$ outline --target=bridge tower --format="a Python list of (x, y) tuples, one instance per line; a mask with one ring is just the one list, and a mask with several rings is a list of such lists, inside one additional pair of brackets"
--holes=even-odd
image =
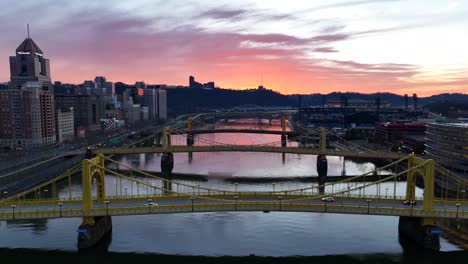
[(282, 116), (281, 121), (282, 132), (281, 137), (281, 145), (282, 147), (286, 147), (287, 146), (286, 129), (286, 119), (287, 118), (283, 117)]
[(93, 204), (92, 183), (95, 178), (97, 184), (96, 193), (96, 202), (108, 205), (105, 196), (105, 181), (104, 158), (103, 154), (100, 154), (93, 158), (82, 160), (82, 171), (83, 219), (82, 223), (79, 227), (78, 242), (78, 248), (86, 248), (95, 245), (105, 235), (112, 230), (111, 218), (108, 214), (105, 216), (92, 216), (93, 210), (94, 209)]
[[(190, 133), (192, 131), (193, 127), (193, 121), (191, 117), (190, 116), (187, 120), (187, 131), (188, 131), (186, 140), (187, 142), (187, 146), (193, 146), (194, 142), (195, 136), (194, 134)], [(193, 152), (188, 152), (188, 159), (189, 163), (191, 163), (193, 159)]]
[(424, 182), (423, 206), (422, 208), (423, 212), (429, 214), (433, 212), (434, 206), (435, 163), (432, 159), (426, 160), (419, 158), (413, 154), (408, 157), (407, 187), (406, 194), (406, 199), (408, 206), (411, 206), (410, 216), (400, 217), (399, 222), (399, 233), (406, 236), (420, 244), (425, 248), (436, 250), (440, 250), (440, 241), (439, 232), (437, 229), (437, 223), (434, 218), (426, 217), (413, 217), (413, 209), (415, 202), (415, 195), (416, 181), (418, 176), (421, 176)]
[(171, 147), (171, 132), (170, 127), (164, 127), (163, 130), (163, 134), (162, 145), (165, 152), (168, 152), (170, 147)]
[(192, 130), (193, 122), (192, 118), (190, 117), (188, 117), (187, 120), (187, 130), (190, 131)]
[(323, 179), (327, 177), (328, 165), (327, 159), (325, 154), (326, 152), (326, 128), (321, 127), (323, 128), (320, 128), (319, 147), (319, 153), (320, 153), (317, 157), (317, 171), (319, 178)]

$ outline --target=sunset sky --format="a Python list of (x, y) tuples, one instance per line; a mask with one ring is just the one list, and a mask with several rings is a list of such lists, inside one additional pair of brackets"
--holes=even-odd
[(131, 84), (141, 80), (151, 84), (188, 85), (188, 75), (194, 75), (199, 82), (215, 81), (218, 87), (242, 89), (257, 87), (263, 78), (263, 85), (286, 94), (328, 93), (334, 91), (376, 92), (413, 93), (424, 96), (446, 92), (468, 93), (468, 1), (456, 0), (344, 0), (340, 1), (296, 0), (215, 0), (168, 0), (164, 1), (146, 0), (119, 1), (115, 0), (0, 0), (0, 82), (9, 80), (9, 58), (26, 36), (26, 23), (30, 24), (32, 37), (50, 61), (53, 81), (69, 82), (78, 84), (100, 75), (111, 81), (121, 81)]

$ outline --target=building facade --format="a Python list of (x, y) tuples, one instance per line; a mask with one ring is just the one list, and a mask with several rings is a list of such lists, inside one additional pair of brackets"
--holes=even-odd
[(437, 163), (447, 168), (456, 170), (462, 172), (468, 172), (468, 123), (431, 123), (427, 125), (426, 138), (426, 152), (430, 158), (434, 159)]
[(401, 140), (409, 136), (425, 136), (426, 126), (425, 124), (403, 123), (398, 123), (382, 122), (375, 125), (375, 138), (377, 142), (384, 144), (400, 144)]
[(159, 120), (166, 120), (167, 118), (167, 94), (165, 90), (159, 89), (157, 95), (158, 93), (158, 116)]
[(74, 119), (74, 129), (82, 128), (88, 131), (97, 131), (101, 129), (100, 121), (104, 116), (105, 111), (104, 110), (105, 105), (99, 96), (93, 95), (55, 95), (56, 104), (57, 108), (62, 108), (73, 107)]
[(157, 116), (157, 91), (154, 89), (143, 89), (143, 99), (142, 106), (148, 107), (148, 119), (155, 119)]
[(29, 82), (24, 84), (21, 90), (14, 89), (0, 90), (0, 148), (5, 149), (25, 149), (55, 144), (56, 138), (54, 96), (48, 91), (44, 91), (41, 82)]
[(57, 109), (56, 127), (57, 133), (57, 142), (60, 143), (70, 142), (74, 140), (75, 133), (74, 124), (74, 114), (73, 107), (69, 107), (68, 109)]

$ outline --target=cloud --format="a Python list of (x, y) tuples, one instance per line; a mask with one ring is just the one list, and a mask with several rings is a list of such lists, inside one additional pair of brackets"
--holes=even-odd
[(308, 9), (301, 11), (304, 13), (309, 12), (313, 12), (325, 9), (346, 7), (362, 5), (371, 4), (383, 3), (388, 2), (396, 2), (400, 0), (361, 0), (359, 1), (351, 1), (343, 2), (332, 4), (323, 5)]
[(233, 19), (247, 13), (247, 11), (245, 10), (240, 9), (236, 10), (213, 9), (212, 10), (206, 11), (199, 15), (199, 17), (204, 17), (216, 19)]
[(339, 51), (331, 47), (320, 47), (318, 48), (314, 48), (313, 50), (314, 52), (325, 53), (330, 53), (337, 52)]

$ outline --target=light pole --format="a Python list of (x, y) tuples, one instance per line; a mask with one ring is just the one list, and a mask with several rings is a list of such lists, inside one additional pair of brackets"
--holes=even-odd
[(61, 202), (58, 203), (59, 209), (59, 214), (61, 218), (62, 216), (62, 209), (63, 203)]
[(3, 195), (6, 197), (8, 195), (8, 191), (3, 191)]
[(370, 206), (371, 200), (369, 199), (366, 200), (367, 204), (367, 210), (368, 208), (367, 213), (370, 214)]
[(16, 206), (17, 205), (13, 204), (11, 206), (12, 209), (13, 219), (15, 219), (15, 210)]
[(104, 202), (106, 205), (106, 214), (108, 217), (108, 210), (110, 201), (109, 200), (105, 200), (105, 202)]
[(273, 194), (275, 191), (275, 183), (272, 183), (273, 189)]
[(279, 202), (280, 211), (282, 211), (282, 199), (283, 197), (282, 196), (278, 196)]
[(191, 199), (192, 208), (192, 212), (194, 212), (194, 196), (192, 196)]
[(235, 211), (239, 210), (238, 209), (238, 198), (240, 198), (236, 195), (235, 197), (234, 195), (235, 203)]
[(460, 203), (457, 203), (455, 204), (457, 209), (456, 212), (456, 219), (458, 219), (458, 214)]
[(148, 210), (151, 215), (151, 206), (152, 200), (150, 197), (148, 200), (147, 198), (148, 206)]
[(465, 189), (462, 189), (461, 191), (463, 194), (463, 200), (465, 200)]
[(235, 192), (237, 195), (238, 189), (238, 182), (235, 182)]
[(385, 198), (387, 198), (388, 191), (388, 187), (386, 187), (385, 191), (386, 189), (386, 193)]
[(127, 191), (128, 187), (124, 187), (125, 192), (125, 196), (127, 196)]

